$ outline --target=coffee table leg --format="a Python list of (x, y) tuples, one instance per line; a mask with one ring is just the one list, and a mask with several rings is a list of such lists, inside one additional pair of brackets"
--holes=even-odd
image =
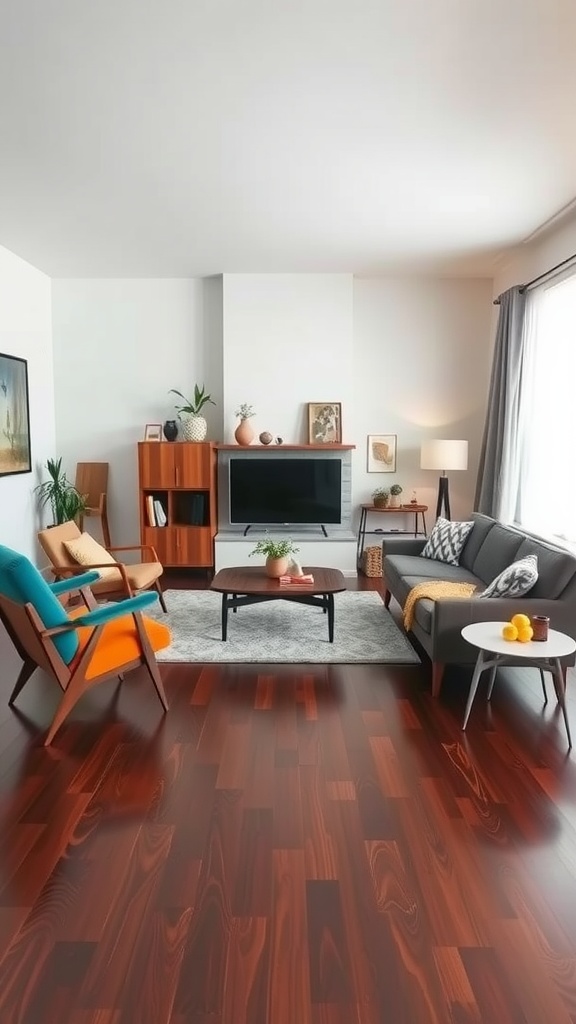
[(480, 649), (477, 659), (471, 683), (462, 726), (462, 730), (465, 730), (472, 706), (479, 684), (481, 674), (483, 670), (483, 665), (485, 652)]
[(561, 663), (559, 659), (554, 659), (554, 669), (552, 673), (555, 688), (559, 703), (560, 703), (564, 719), (568, 741), (569, 750), (572, 748), (572, 744), (571, 735), (565, 699), (565, 687)]
[(328, 620), (329, 642), (333, 644), (334, 636), (334, 596), (335, 595), (331, 594), (326, 595), (327, 602), (328, 616)]
[(228, 606), (227, 600), (228, 596), (226, 592), (223, 592), (222, 597), (221, 626), (222, 624), (222, 641), (226, 641), (227, 639)]

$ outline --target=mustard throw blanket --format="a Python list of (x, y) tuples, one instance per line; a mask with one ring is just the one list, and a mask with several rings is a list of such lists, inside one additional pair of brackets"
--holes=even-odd
[(403, 611), (404, 626), (407, 631), (411, 629), (414, 618), (416, 602), (420, 599), (425, 598), (435, 600), (442, 597), (459, 598), (465, 598), (474, 593), (477, 588), (476, 584), (461, 582), (439, 581), (426, 581), (413, 587), (408, 594)]

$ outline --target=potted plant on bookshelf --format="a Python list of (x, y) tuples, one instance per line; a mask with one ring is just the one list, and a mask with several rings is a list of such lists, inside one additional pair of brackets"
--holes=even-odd
[(86, 496), (82, 495), (68, 480), (65, 472), (62, 468), (62, 457), (55, 459), (48, 459), (46, 463), (49, 479), (43, 482), (33, 489), (39, 498), (39, 505), (41, 509), (49, 504), (52, 516), (52, 526), (59, 525), (74, 520), (86, 510)]
[(246, 403), (244, 403), (236, 410), (235, 415), (240, 418), (240, 422), (236, 428), (234, 436), (238, 444), (242, 446), (249, 446), (254, 439), (255, 434), (248, 420), (255, 415), (253, 407)]
[(205, 439), (207, 432), (207, 423), (205, 418), (201, 415), (201, 411), (207, 403), (216, 404), (206, 392), (204, 384), (201, 388), (196, 384), (194, 388), (194, 397), (192, 401), (175, 389), (170, 389), (169, 393), (173, 393), (183, 399), (186, 404), (181, 406), (175, 406), (183, 425), (183, 436), (185, 440), (199, 442)]
[(372, 494), (373, 502), (375, 508), (384, 508), (388, 507), (390, 495), (389, 489), (380, 487), (376, 489)]
[(394, 508), (399, 508), (401, 505), (400, 498), (403, 488), (398, 484), (393, 484), (390, 488), (390, 496), (389, 507)]
[(258, 541), (254, 549), (249, 556), (250, 557), (255, 554), (262, 554), (266, 556), (266, 571), (267, 575), (273, 578), (278, 578), (286, 574), (289, 564), (289, 555), (295, 553), (300, 549), (289, 539), (276, 540), (269, 538), (265, 538)]

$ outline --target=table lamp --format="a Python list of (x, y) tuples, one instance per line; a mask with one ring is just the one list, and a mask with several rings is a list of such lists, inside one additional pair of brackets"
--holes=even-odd
[(435, 470), (440, 470), (439, 486), (436, 513), (437, 517), (443, 514), (442, 509), (445, 508), (445, 518), (450, 519), (449, 484), (446, 472), (454, 470), (466, 470), (468, 463), (468, 442), (464, 440), (431, 439), (422, 443), (420, 464), (422, 469)]

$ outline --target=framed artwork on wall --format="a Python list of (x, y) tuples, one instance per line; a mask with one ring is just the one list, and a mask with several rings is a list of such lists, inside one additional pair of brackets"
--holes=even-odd
[(395, 472), (396, 468), (397, 435), (368, 435), (367, 442), (367, 471), (372, 473)]
[(308, 444), (319, 444), (342, 443), (342, 427), (341, 402), (314, 402), (308, 404)]
[(0, 476), (27, 473), (31, 472), (31, 452), (27, 360), (0, 352)]

